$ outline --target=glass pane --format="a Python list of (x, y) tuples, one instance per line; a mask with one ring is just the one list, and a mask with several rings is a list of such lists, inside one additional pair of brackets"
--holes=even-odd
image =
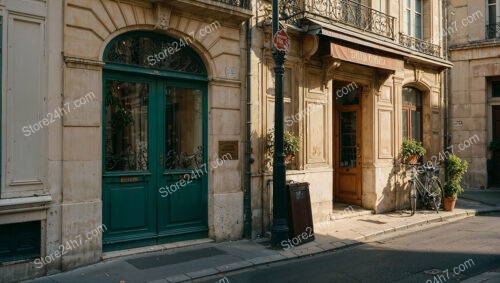
[(488, 24), (492, 24), (496, 23), (496, 5), (489, 5), (488, 8)]
[(404, 20), (405, 30), (407, 35), (411, 35), (411, 10), (407, 9), (405, 12)]
[(421, 105), (421, 92), (418, 90), (414, 88), (408, 87), (404, 87), (403, 90), (403, 105), (407, 105), (420, 107)]
[(500, 97), (500, 81), (497, 81), (492, 83), (492, 96), (495, 97)]
[(333, 89), (333, 93), (332, 97), (334, 97), (336, 101), (336, 106), (354, 105), (358, 105), (360, 96), (362, 91), (362, 87), (354, 82), (350, 83), (341, 82), (337, 81), (338, 82), (334, 82)]
[(340, 162), (339, 167), (356, 167), (356, 112), (341, 112), (340, 115)]
[[(200, 60), (189, 48), (183, 48), (179, 47), (180, 42), (168, 37), (158, 38), (153, 36), (149, 36), (137, 33), (133, 33), (127, 37), (118, 39), (110, 43), (110, 47), (107, 50), (104, 59), (105, 63), (113, 63), (131, 65), (162, 70), (166, 70), (198, 74), (206, 74), (205, 69)], [(185, 37), (187, 45), (189, 44), (190, 37)]]
[(194, 169), (202, 166), (203, 160), (203, 125), (202, 121), (203, 112), (202, 91), (198, 89), (170, 87), (166, 88), (166, 113), (165, 130), (166, 134), (165, 147), (166, 156), (165, 163), (166, 169)]
[(405, 108), (403, 111), (402, 109), (402, 129), (403, 137), (408, 138), (408, 112)]
[(148, 105), (149, 85), (145, 83), (139, 83), (111, 80), (107, 80), (105, 85), (106, 89), (106, 151), (105, 155), (106, 161), (106, 171), (143, 171), (148, 170)]
[(415, 33), (414, 37), (420, 39), (424, 38), (423, 37), (422, 30), (422, 16), (420, 14), (416, 14), (415, 17)]
[(415, 12), (418, 13), (422, 13), (422, 0), (415, 0)]
[(412, 138), (418, 141), (422, 141), (422, 137), (421, 120), (421, 112), (419, 111), (411, 111), (411, 126)]

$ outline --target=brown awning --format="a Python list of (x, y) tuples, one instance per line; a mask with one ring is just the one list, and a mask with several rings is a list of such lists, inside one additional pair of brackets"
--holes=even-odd
[(374, 54), (362, 51), (352, 48), (337, 44), (338, 43), (330, 42), (330, 48), (331, 56), (334, 58), (350, 62), (368, 66), (373, 67), (395, 71), (404, 69), (404, 61), (384, 56)]

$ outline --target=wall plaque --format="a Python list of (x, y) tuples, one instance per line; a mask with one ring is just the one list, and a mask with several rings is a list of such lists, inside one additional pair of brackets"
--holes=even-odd
[(238, 145), (240, 143), (237, 141), (219, 141), (218, 148), (218, 152), (219, 158), (222, 158), (223, 156), (227, 156), (229, 160), (238, 160), (239, 158), (239, 149)]

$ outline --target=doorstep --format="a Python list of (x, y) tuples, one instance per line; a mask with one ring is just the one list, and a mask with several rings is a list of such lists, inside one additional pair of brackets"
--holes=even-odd
[(204, 239), (200, 239), (184, 241), (177, 242), (158, 245), (142, 247), (122, 250), (117, 251), (105, 252), (102, 255), (102, 260), (106, 260), (125, 256), (138, 254), (150, 252), (154, 252), (173, 249), (175, 248), (179, 248), (192, 246), (214, 242), (214, 239), (205, 238)]

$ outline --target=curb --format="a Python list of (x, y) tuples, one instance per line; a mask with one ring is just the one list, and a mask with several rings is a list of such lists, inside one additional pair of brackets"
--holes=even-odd
[(389, 234), (428, 224), (443, 222), (451, 223), (478, 215), (496, 212), (500, 212), (500, 206), (490, 208), (470, 209), (444, 216), (419, 221), (405, 225), (388, 229), (382, 231), (378, 231), (366, 236), (361, 236), (352, 240), (347, 240), (330, 243), (329, 247), (323, 248), (326, 245), (308, 247), (303, 249), (282, 251), (278, 254), (269, 256), (255, 258), (232, 263), (227, 265), (218, 266), (214, 268), (210, 268), (194, 272), (172, 276), (156, 281), (151, 281), (150, 283), (164, 282), (175, 283), (187, 282), (212, 276), (245, 269), (251, 267), (255, 267), (271, 263), (282, 262), (294, 259), (298, 259), (308, 257), (359, 245), (366, 244), (363, 242), (384, 234)]

